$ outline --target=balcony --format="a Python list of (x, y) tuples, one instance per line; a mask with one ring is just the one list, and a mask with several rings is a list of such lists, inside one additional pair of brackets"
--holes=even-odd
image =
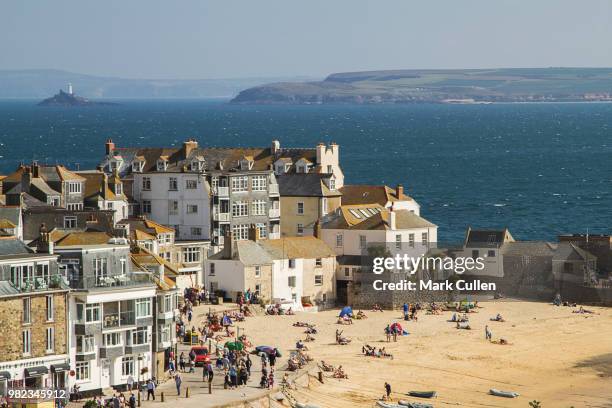
[(280, 208), (270, 208), (269, 211), (269, 218), (280, 218)]
[(45, 291), (53, 289), (65, 289), (69, 288), (65, 276), (58, 274), (23, 279), (15, 282), (9, 282), (11, 286), (20, 292), (26, 292)]
[(213, 194), (219, 197), (229, 197), (229, 187), (225, 186), (213, 186), (212, 190)]
[(128, 326), (135, 326), (135, 311), (127, 311), (125, 312), (105, 313), (103, 319), (103, 329), (113, 329)]
[(278, 196), (279, 194), (279, 189), (278, 184), (269, 184), (269, 195), (272, 196)]
[(151, 275), (147, 273), (133, 273), (131, 274), (88, 277), (77, 279), (72, 279), (70, 282), (70, 287), (77, 289), (111, 289), (119, 287), (140, 286), (146, 286), (151, 285), (154, 283)]
[(226, 212), (219, 212), (217, 208), (213, 208), (213, 221), (220, 222), (230, 222), (230, 213)]

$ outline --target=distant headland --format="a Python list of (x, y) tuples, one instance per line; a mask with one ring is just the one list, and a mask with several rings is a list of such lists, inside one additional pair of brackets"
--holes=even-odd
[(612, 101), (612, 68), (504, 68), (506, 69), (407, 70), (373, 71), (332, 74), (322, 81), (306, 82), (279, 82), (252, 87), (242, 91), (230, 102), (238, 104), (315, 104), (338, 103), (367, 104), (390, 103), (459, 103), (463, 104), (505, 102), (579, 102)]
[(113, 105), (118, 105), (115, 103), (109, 102), (105, 102), (91, 101), (85, 98), (81, 97), (75, 95), (73, 91), (72, 84), (68, 84), (68, 91), (64, 92), (61, 88), (58, 93), (53, 96), (49, 98), (45, 99), (38, 104), (38, 106), (90, 106)]

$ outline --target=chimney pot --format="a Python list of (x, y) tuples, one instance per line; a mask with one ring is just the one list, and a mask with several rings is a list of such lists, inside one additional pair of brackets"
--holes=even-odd
[(115, 145), (112, 140), (112, 139), (108, 138), (105, 144), (106, 150), (106, 155), (111, 155), (112, 153), (115, 149)]
[(402, 199), (401, 198), (404, 193), (404, 188), (402, 184), (398, 184), (396, 188), (396, 195), (398, 199)]

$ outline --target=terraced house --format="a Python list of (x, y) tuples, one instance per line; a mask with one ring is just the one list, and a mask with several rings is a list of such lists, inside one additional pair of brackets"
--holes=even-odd
[(210, 239), (215, 251), (223, 246), (226, 234), (230, 230), (235, 240), (248, 240), (248, 228), (254, 224), (262, 238), (280, 238), (280, 228), (281, 206), (277, 176), (294, 173), (313, 173), (328, 174), (329, 189), (336, 190), (342, 186), (344, 178), (338, 164), (338, 146), (334, 144), (327, 146), (321, 144), (314, 148), (281, 148), (279, 142), (274, 140), (269, 148), (200, 148), (195, 140), (187, 140), (179, 148), (119, 148), (110, 139), (106, 144), (106, 154), (99, 167), (108, 174), (117, 171), (126, 186), (131, 186), (131, 196), (134, 202), (132, 213), (142, 214), (161, 224), (172, 226), (177, 232), (177, 240), (192, 239)]
[(124, 387), (130, 374), (135, 380), (150, 378), (153, 366), (154, 358), (151, 344), (154, 327), (153, 301), (156, 296), (157, 287), (151, 272), (133, 268), (130, 255), (130, 247), (126, 239), (114, 238), (103, 232), (75, 232), (53, 231), (49, 233), (42, 232), (40, 237), (29, 245), (36, 245), (40, 253), (45, 251), (58, 255), (59, 272), (67, 279), (71, 289), (68, 305), (70, 316), (69, 330), (73, 334), (69, 346), (69, 355), (75, 375), (70, 378), (69, 387), (77, 383), (84, 393), (89, 394), (114, 387), (119, 388)]
[(3, 330), (0, 340), (0, 395), (8, 388), (16, 388), (30, 387), (35, 388), (47, 387), (66, 390), (68, 386), (69, 358), (68, 344), (69, 340), (67, 303), (68, 299), (68, 287), (64, 279), (58, 274), (57, 255), (45, 253), (36, 253), (15, 237), (1, 237), (0, 243), (0, 326)]

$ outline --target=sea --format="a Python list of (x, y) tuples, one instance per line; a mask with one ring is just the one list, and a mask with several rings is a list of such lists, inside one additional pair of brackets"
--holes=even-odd
[(464, 105), (420, 104), (390, 105), (232, 105), (226, 100), (120, 100), (118, 105), (69, 108), (38, 107), (35, 100), (0, 100), (0, 174), (10, 174), (21, 162), (61, 163), (72, 169), (94, 168), (104, 155), (104, 141), (110, 137), (119, 146), (179, 146), (186, 138), (195, 138), (204, 146), (269, 146), (275, 138), (285, 147), (312, 147), (321, 141), (339, 143), (341, 163), (347, 184), (403, 184), (406, 191), (420, 203), (422, 216), (439, 226), (439, 241), (452, 242), (463, 240), (466, 228), (508, 228), (515, 238), (529, 240), (555, 240), (559, 233), (612, 233), (612, 103), (551, 103)]

